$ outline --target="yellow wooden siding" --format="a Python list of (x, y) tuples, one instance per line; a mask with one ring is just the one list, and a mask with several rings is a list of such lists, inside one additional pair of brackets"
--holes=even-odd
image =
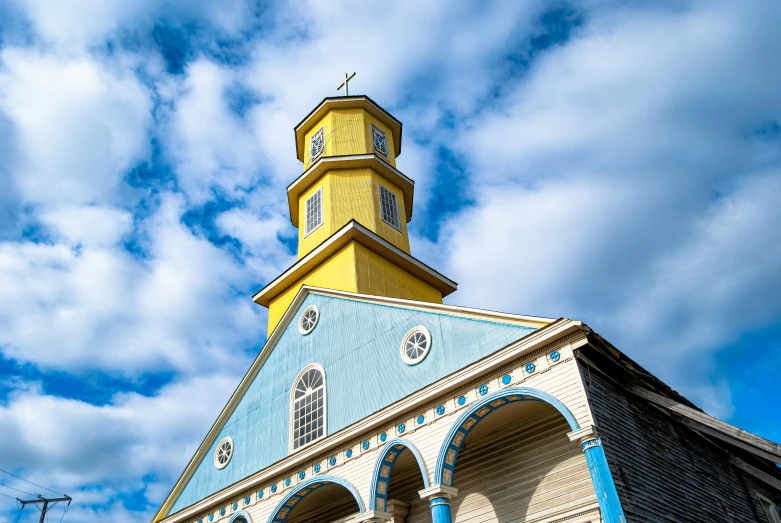
[(330, 112), (325, 114), (325, 116), (318, 121), (306, 132), (304, 142), (304, 171), (310, 167), (311, 163), (311, 138), (315, 132), (317, 132), (321, 127), (325, 126), (325, 144), (323, 156), (329, 155), (329, 134), (332, 129)]
[[(374, 215), (376, 223), (376, 227), (373, 231), (394, 245), (408, 253), (410, 253), (406, 215), (406, 207), (401, 189), (384, 178), (372, 170), (373, 182), (373, 199), (374, 205), (377, 210)], [(401, 226), (401, 232), (384, 222), (381, 217), (381, 210), (379, 196), (379, 184), (381, 184), (395, 194), (399, 207), (399, 219)]]
[(325, 145), (323, 156), (334, 156), (367, 154), (373, 152), (371, 138), (371, 122), (386, 133), (388, 141), (388, 163), (395, 167), (395, 147), (391, 130), (384, 124), (362, 109), (338, 109), (329, 111), (305, 133), (304, 144), (304, 171), (311, 166), (310, 145), (311, 136), (325, 125)]
[(437, 303), (442, 303), (442, 297), (441, 292), (365, 247), (361, 245), (356, 245), (356, 266), (358, 292), (366, 294), (423, 301)]
[(366, 123), (366, 114), (364, 110), (360, 109), (341, 109), (330, 111), (331, 118), (332, 134), (328, 155), (334, 156), (364, 154), (367, 153), (370, 147), (368, 144), (364, 130)]
[[(405, 252), (410, 253), (409, 240), (407, 234), (406, 213), (402, 191), (368, 167), (363, 169), (333, 170), (327, 172), (302, 194), (299, 201), (299, 259), (305, 256), (351, 220), (355, 220)], [(399, 205), (400, 219), (402, 230), (399, 231), (381, 220), (379, 197), (379, 183), (396, 194)], [(323, 224), (305, 238), (306, 208), (305, 201), (322, 187), (323, 191)]]
[(302, 285), (306, 284), (312, 286), (352, 292), (357, 292), (355, 264), (355, 242), (350, 242), (329, 258), (326, 263), (321, 264), (293, 284), (289, 286), (280, 294), (271, 301), (269, 308), (268, 331), (270, 335), (292, 302)]

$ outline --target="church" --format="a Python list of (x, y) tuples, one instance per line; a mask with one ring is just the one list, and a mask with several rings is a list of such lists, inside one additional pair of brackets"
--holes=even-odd
[(443, 299), (456, 291), (457, 283), (416, 258), (410, 250), (407, 224), (413, 217), (414, 181), (395, 167), (402, 148), (402, 123), (367, 96), (347, 95), (325, 99), (294, 128), (296, 150), (304, 171), (286, 188), (291, 220), (298, 231), (298, 261), (252, 296), (256, 304), (268, 308), (268, 339), (155, 515), (151, 523), (406, 523), (495, 522), (507, 523), (748, 522), (781, 523), (781, 446), (710, 416), (641, 367), (580, 320), (519, 315), (444, 304)]

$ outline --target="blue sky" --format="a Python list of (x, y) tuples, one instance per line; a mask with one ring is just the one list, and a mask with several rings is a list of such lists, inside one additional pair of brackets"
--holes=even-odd
[[(293, 262), (296, 230), (289, 223), (284, 188), (303, 168), (295, 156), (292, 129), (324, 96), (332, 96), (345, 71), (358, 71), (350, 92), (369, 95), (404, 122), (404, 149), (397, 165), (416, 182), (415, 214), (411, 226), (413, 253), (461, 284), (448, 302), (511, 312), (580, 319), (710, 413), (778, 442), (781, 438), (781, 205), (781, 32), (781, 6), (776, 2), (676, 1), (492, 2), (290, 2), (206, 1), (4, 0), (0, 10), (0, 467), (75, 497), (66, 522), (145, 521), (170, 488), (265, 339), (266, 314), (249, 296)], [(0, 495), (0, 522), (16, 518), (13, 500)], [(32, 492), (40, 490), (0, 474), (0, 483)]]

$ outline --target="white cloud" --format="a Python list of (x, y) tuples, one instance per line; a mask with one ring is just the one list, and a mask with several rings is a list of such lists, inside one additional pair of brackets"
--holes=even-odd
[[(189, 372), (235, 365), (237, 360), (247, 362), (242, 350), (263, 342), (264, 314), (249, 298), (250, 289), (259, 276), (204, 239), (197, 238), (179, 222), (181, 199), (170, 197), (142, 227), (148, 232), (147, 258), (136, 258), (121, 246), (87, 242), (77, 249), (66, 244), (0, 243), (0, 339), (5, 355), (21, 362), (32, 362), (44, 368), (88, 369), (93, 368), (115, 370), (132, 374), (145, 371), (167, 369)], [(247, 296), (236, 296), (234, 286), (247, 287)], [(109, 235), (116, 232), (109, 226)]]
[[(143, 396), (133, 393), (115, 395), (110, 404), (99, 406), (44, 394), (32, 387), (11, 395), (6, 403), (0, 406), (0, 461), (24, 472), (27, 479), (73, 496), (74, 500), (66, 519), (75, 523), (109, 518), (113, 521), (139, 520), (139, 514), (127, 511), (122, 505), (121, 496), (146, 488), (146, 497), (154, 503), (166, 494), (198, 446), (235, 387), (240, 373), (210, 375), (168, 385), (154, 396)], [(17, 482), (16, 487), (35, 492), (41, 489)], [(142, 515), (146, 521), (151, 517), (151, 506)], [(141, 481), (142, 476), (155, 477), (151, 482)]]
[(730, 413), (729, 394), (715, 392), (724, 380), (712, 363), (713, 352), (735, 341), (741, 333), (769, 326), (781, 316), (778, 234), (779, 213), (773, 197), (779, 193), (777, 164), (781, 158), (777, 143), (751, 135), (781, 117), (781, 78), (772, 49), (781, 45), (781, 38), (770, 21), (779, 17), (778, 5), (711, 3), (689, 11), (672, 13), (624, 11), (592, 15), (587, 28), (580, 37), (542, 57), (499, 109), (473, 121), (458, 137), (468, 159), (478, 204), (450, 220), (442, 244), (450, 247), (449, 271), (463, 289), (450, 301), (552, 316), (566, 315), (584, 320), (653, 371), (718, 413)]
[(25, 203), (62, 204), (100, 203), (112, 200), (121, 183), (124, 171), (149, 154), (150, 94), (128, 70), (117, 70), (86, 57), (65, 59), (28, 50), (8, 48), (0, 52), (0, 110), (9, 118), (16, 136), (17, 161), (11, 176)]

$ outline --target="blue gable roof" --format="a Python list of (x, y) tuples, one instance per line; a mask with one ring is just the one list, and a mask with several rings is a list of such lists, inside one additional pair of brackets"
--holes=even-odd
[[(332, 434), (532, 332), (534, 328), (465, 317), (310, 293), (299, 307), (299, 312), (313, 304), (319, 308), (320, 318), (317, 327), (305, 337), (298, 332), (297, 321), (291, 321), (203, 459), (182, 491), (169, 513), (174, 513), (286, 457), (289, 453), (290, 390), (300, 371), (310, 363), (318, 363), (325, 369), (327, 397), (327, 431)], [(425, 360), (414, 366), (405, 365), (400, 356), (400, 343), (407, 330), (421, 324), (430, 330), (432, 340), (431, 349)], [(234, 456), (224, 469), (218, 470), (212, 462), (217, 443), (227, 435), (234, 440)], [(368, 394), (365, 387), (381, 383)]]

